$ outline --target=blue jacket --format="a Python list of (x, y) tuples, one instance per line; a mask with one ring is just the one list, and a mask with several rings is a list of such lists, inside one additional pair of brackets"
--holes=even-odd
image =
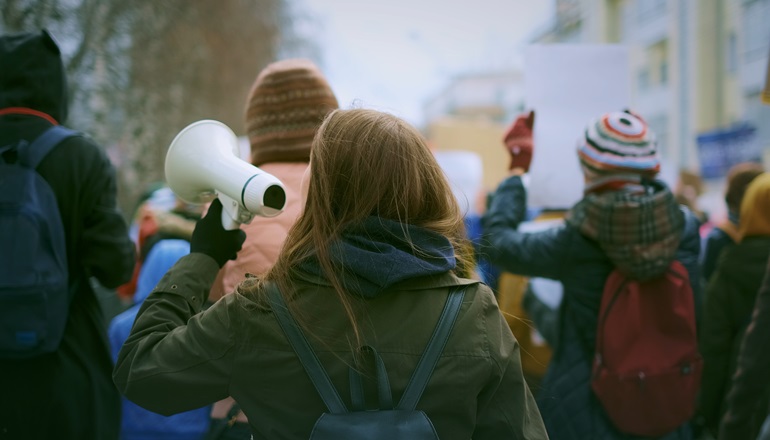
[[(147, 410), (122, 397), (121, 440), (200, 440), (207, 431), (209, 426), (210, 406), (167, 417)], [(169, 269), (183, 256), (189, 254), (190, 248), (188, 241), (176, 239), (167, 239), (157, 243), (148, 255), (140, 273), (134, 298), (135, 305), (114, 318), (109, 326), (109, 336), (113, 361), (117, 360), (119, 351), (129, 335), (135, 319), (143, 302)]]
[[(560, 281), (564, 287), (564, 295), (559, 311), (556, 349), (537, 399), (549, 436), (559, 440), (612, 439), (634, 438), (618, 432), (612, 425), (590, 387), (590, 381), (598, 315), (605, 281), (616, 266), (598, 242), (589, 238), (568, 221), (566, 225), (536, 233), (520, 233), (516, 229), (525, 216), (526, 192), (519, 177), (511, 177), (501, 184), (484, 219), (484, 254), (495, 264), (509, 272), (524, 275), (548, 278)], [(676, 259), (683, 263), (689, 272), (696, 303), (696, 313), (700, 306), (701, 290), (698, 259), (700, 245), (697, 220), (691, 214), (687, 214), (678, 249), (674, 249)], [(665, 437), (667, 439), (690, 439), (689, 427), (685, 427)]]

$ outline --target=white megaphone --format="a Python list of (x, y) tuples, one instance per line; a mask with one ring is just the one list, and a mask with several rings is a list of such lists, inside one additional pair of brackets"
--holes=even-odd
[(227, 125), (213, 120), (201, 120), (186, 126), (174, 139), (168, 149), (165, 164), (165, 175), (167, 183), (173, 192), (185, 202), (199, 204), (209, 202), (218, 196), (223, 206), (222, 223), (225, 229), (236, 229), (241, 223), (249, 223), (255, 215), (270, 217), (280, 214), (284, 207), (286, 198), (284, 186), (276, 177), (239, 158), (239, 150), (237, 137)]

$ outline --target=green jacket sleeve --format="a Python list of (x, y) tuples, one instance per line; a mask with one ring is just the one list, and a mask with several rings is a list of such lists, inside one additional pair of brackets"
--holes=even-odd
[(488, 298), (484, 315), (488, 335), (490, 360), (494, 365), (492, 374), (487, 385), (482, 391), (478, 399), (476, 427), (472, 439), (477, 440), (507, 438), (526, 440), (547, 440), (548, 436), (538, 408), (523, 375), (520, 359), (519, 345), (499, 309)]
[(120, 351), (113, 375), (116, 386), (128, 399), (145, 408), (163, 415), (169, 415), (201, 407), (229, 396), (229, 384), (235, 348), (235, 333), (231, 327), (235, 321), (229, 315), (235, 295), (229, 295), (201, 314), (201, 309), (219, 269), (215, 261), (206, 255), (194, 253), (181, 259), (170, 269), (143, 304), (138, 314), (130, 335)]

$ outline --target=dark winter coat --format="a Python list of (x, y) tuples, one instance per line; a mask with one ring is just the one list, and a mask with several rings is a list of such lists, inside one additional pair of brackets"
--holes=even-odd
[(713, 274), (716, 270), (718, 262), (722, 252), (735, 244), (734, 236), (725, 231), (729, 228), (737, 232), (737, 226), (730, 224), (715, 226), (708, 234), (703, 241), (701, 257), (701, 267), (703, 279), (708, 282)]
[(770, 369), (770, 352), (767, 348), (767, 336), (770, 332), (770, 263), (766, 268), (763, 284), (757, 296), (753, 312), (752, 320), (746, 331), (736, 364), (736, 372), (732, 380), (726, 400), (726, 411), (720, 426), (719, 440), (754, 440), (757, 436), (757, 426), (761, 424), (768, 412), (768, 408), (766, 399), (770, 390), (770, 379), (767, 374)]
[[(762, 283), (770, 252), (770, 237), (747, 237), (737, 244), (724, 250), (718, 264), (717, 269), (707, 287), (704, 307), (703, 324), (700, 340), (700, 350), (704, 358), (704, 364), (699, 411), (707, 427), (716, 432), (725, 409), (725, 397), (728, 390), (731, 378), (735, 370), (740, 345), (754, 309), (756, 297)], [(766, 401), (766, 396), (762, 396), (762, 400)]]
[[(108, 289), (115, 287), (130, 279), (134, 262), (134, 246), (129, 238), (126, 223), (116, 207), (116, 186), (114, 170), (105, 153), (88, 137), (75, 137), (61, 142), (36, 169), (52, 188), (57, 200), (64, 228), (69, 268), (70, 287), (74, 292), (64, 337), (58, 351), (35, 359), (19, 361), (0, 361), (0, 438), (49, 439), (116, 439), (119, 427), (120, 399), (109, 375), (112, 368), (104, 318), (90, 281), (92, 276)], [(67, 119), (66, 81), (58, 49), (49, 36), (38, 34), (0, 36), (0, 108), (24, 107), (47, 113), (61, 124)], [(0, 115), (0, 146), (24, 140), (31, 142), (52, 125), (47, 119), (26, 115)]]
[[(331, 251), (346, 291), (355, 297), (364, 342), (373, 345), (383, 357), (395, 401), (399, 400), (433, 331), (452, 286), (468, 287), (457, 321), (417, 408), (426, 412), (441, 439), (547, 439), (536, 404), (523, 378), (518, 346), (495, 301), (491, 289), (477, 281), (459, 278), (450, 271), (455, 265), (452, 247), (443, 237), (392, 222), (386, 230), (378, 218), (357, 231), (352, 231)], [(195, 252), (183, 258), (169, 271), (141, 307), (131, 334), (121, 350), (114, 374), (115, 382), (130, 400), (165, 415), (192, 409), (228, 396), (234, 397), (248, 418), (255, 439), (306, 439), (326, 408), (283, 333), (262, 290), (238, 292), (226, 296), (202, 313), (201, 309), (218, 270), (213, 258)], [(302, 265), (292, 276), (289, 308), (302, 313), (310, 342), (345, 404), (350, 408), (348, 368), (352, 360), (350, 323), (328, 280), (312, 261)]]
[[(675, 258), (684, 264), (690, 274), (697, 310), (700, 294), (697, 262), (700, 245), (697, 220), (690, 214), (678, 217), (680, 209), (666, 188), (659, 187), (654, 198), (642, 200), (638, 205), (651, 207), (649, 212), (637, 213), (629, 212), (622, 219), (629, 223), (612, 222), (612, 211), (605, 211), (601, 206), (611, 198), (586, 198), (571, 210), (565, 226), (536, 233), (520, 233), (516, 229), (525, 216), (526, 192), (519, 177), (511, 177), (501, 184), (484, 219), (485, 246), (482, 250), (493, 263), (512, 273), (555, 279), (564, 285), (564, 295), (560, 307), (556, 350), (538, 396), (538, 403), (550, 437), (559, 440), (612, 439), (631, 438), (615, 430), (590, 388), (590, 380), (598, 314), (605, 281), (614, 267), (625, 267), (635, 275), (649, 277), (662, 270)], [(643, 259), (643, 246), (631, 246), (633, 239), (656, 239), (667, 244), (651, 259)], [(689, 430), (684, 427), (665, 438), (689, 438)], [(645, 226), (633, 225), (634, 218), (657, 219)]]

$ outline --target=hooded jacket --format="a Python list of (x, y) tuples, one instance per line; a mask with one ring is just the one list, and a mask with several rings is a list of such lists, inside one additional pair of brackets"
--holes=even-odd
[[(677, 259), (687, 268), (695, 297), (696, 316), (699, 308), (701, 292), (697, 262), (700, 246), (697, 220), (678, 206), (663, 184), (655, 184), (651, 193), (640, 195), (609, 193), (586, 197), (571, 209), (564, 226), (536, 233), (522, 233), (517, 231), (518, 224), (524, 219), (526, 207), (526, 193), (520, 177), (511, 177), (500, 185), (484, 218), (484, 238), (480, 252), (501, 268), (512, 273), (553, 279), (562, 282), (564, 289), (554, 343), (556, 348), (538, 396), (538, 403), (550, 437), (561, 439), (620, 439), (631, 438), (617, 431), (612, 425), (600, 404), (591, 391), (590, 382), (598, 316), (604, 285), (610, 273), (618, 266), (629, 276), (644, 279), (664, 270), (673, 259)], [(667, 438), (690, 438), (684, 428), (670, 434)]]
[(757, 438), (757, 428), (764, 420), (768, 412), (767, 397), (770, 392), (770, 383), (767, 379), (767, 373), (770, 369), (770, 351), (766, 349), (767, 336), (770, 332), (770, 261), (768, 261), (762, 286), (758, 293), (753, 312), (751, 322), (747, 328), (736, 363), (735, 373), (732, 377), (726, 399), (726, 410), (720, 425), (719, 440), (753, 440)]
[[(700, 336), (700, 350), (704, 358), (704, 366), (701, 389), (699, 412), (705, 424), (716, 434), (720, 420), (726, 409), (725, 398), (729, 390), (730, 380), (734, 373), (742, 339), (750, 322), (758, 291), (760, 290), (770, 254), (770, 237), (755, 236), (746, 238), (723, 252), (714, 274), (707, 287), (704, 308), (703, 330)], [(766, 392), (757, 399), (767, 402), (769, 397)]]
[[(127, 226), (116, 206), (116, 186), (114, 169), (104, 152), (87, 136), (76, 136), (63, 141), (38, 165), (37, 171), (49, 184), (55, 195), (63, 224), (67, 251), (70, 287), (74, 292), (64, 336), (58, 351), (38, 358), (19, 361), (0, 361), (0, 432), (7, 428), (10, 438), (117, 438), (119, 414), (119, 396), (110, 379), (111, 364), (104, 320), (99, 303), (90, 282), (92, 276), (106, 288), (115, 288), (130, 278), (134, 262), (134, 247), (128, 235)], [(54, 124), (66, 122), (68, 105), (65, 74), (58, 46), (47, 32), (4, 35), (0, 40), (0, 111), (6, 110), (0, 117), (0, 146), (16, 143), (21, 140), (32, 141)], [(47, 114), (42, 117), (12, 110), (22, 108)]]
[[(547, 439), (538, 410), (522, 375), (518, 347), (488, 288), (476, 281), (458, 278), (451, 271), (455, 266), (453, 249), (446, 238), (420, 229), (371, 218), (359, 226), (350, 227), (333, 249), (331, 255), (360, 316), (364, 342), (374, 346), (384, 359), (395, 401), (399, 400), (434, 329), (451, 287), (465, 285), (467, 289), (457, 322), (417, 408), (426, 412), (441, 439)], [(120, 354), (114, 374), (115, 384), (133, 401), (163, 415), (184, 411), (233, 395), (248, 418), (255, 439), (306, 439), (326, 408), (288, 342), (259, 286), (226, 296), (204, 312), (200, 312), (218, 268), (212, 258), (194, 252), (173, 266), (142, 306), (133, 329)], [(300, 313), (304, 332), (346, 405), (350, 408), (348, 370), (352, 360), (350, 341), (354, 340), (343, 306), (316, 262), (312, 258), (299, 265), (291, 279), (291, 292), (283, 292), (293, 313)], [(421, 246), (416, 251), (409, 243)]]

